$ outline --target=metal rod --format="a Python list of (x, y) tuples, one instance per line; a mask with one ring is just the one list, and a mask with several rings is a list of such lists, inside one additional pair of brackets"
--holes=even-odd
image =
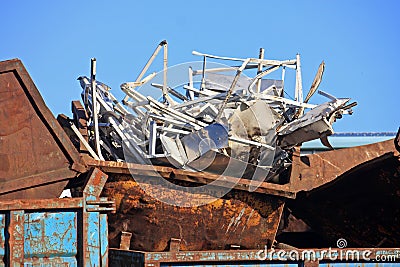
[[(152, 55), (149, 59), (139, 75), (138, 76), (136, 80), (137, 83), (139, 83), (142, 78), (152, 63), (159, 52), (163, 45), (167, 43), (166, 40), (161, 41), (155, 50)], [(129, 97), (130, 96), (124, 96), (126, 97), (122, 100), (124, 101), (127, 101)]]
[(296, 81), (295, 96), (295, 100), (296, 100), (302, 103), (303, 101), (303, 97), (302, 82), (301, 71), (300, 54), (297, 54), (296, 57)]
[(284, 65), (282, 68), (282, 74), (281, 78), (282, 82), (282, 90), (283, 88), (282, 93), (283, 94), (279, 96), (282, 96), (284, 95), (285, 86), (284, 88), (285, 84), (285, 80), (286, 68)]
[[(168, 86), (167, 85), (167, 89), (168, 93), (171, 93), (171, 95), (175, 96), (175, 97), (180, 99), (181, 100), (186, 101), (190, 100), (188, 98), (172, 88)], [(151, 87), (152, 86), (159, 89), (163, 89), (163, 85), (155, 83), (151, 83)]]
[[(189, 83), (188, 85), (189, 87), (193, 87), (193, 75), (194, 75), (192, 67), (190, 66), (188, 71), (189, 79)], [(190, 100), (194, 100), (194, 92), (190, 91), (188, 91), (187, 94), (190, 99)]]
[(150, 120), (150, 129), (149, 146), (149, 150), (148, 152), (150, 157), (153, 157), (156, 153), (156, 138), (157, 132), (156, 128), (157, 126), (156, 122), (152, 120), (151, 122)]
[(237, 58), (223, 57), (207, 54), (201, 53), (196, 51), (192, 51), (192, 54), (195, 55), (200, 56), (204, 56), (208, 58), (220, 59), (221, 60), (241, 61), (243, 62), (249, 60), (249, 63), (254, 63), (258, 64), (261, 63), (264, 65), (280, 65), (284, 66), (291, 67), (295, 66), (297, 61), (295, 60), (283, 60), (285, 61), (273, 60), (254, 58)]
[(318, 90), (318, 94), (322, 95), (322, 96), (326, 97), (331, 100), (336, 100), (338, 99), (334, 96), (328, 93), (321, 90)]
[(222, 104), (217, 115), (215, 119), (215, 121), (218, 121), (221, 117), (225, 108), (226, 105), (233, 91), (240, 76), (240, 75), (248, 63), (249, 63), (250, 59), (248, 59), (243, 62), (242, 66), (238, 69), (233, 81)]
[(249, 92), (254, 94), (254, 91), (252, 89), (256, 82), (262, 78), (263, 77), (269, 74), (278, 69), (279, 69), (280, 66), (278, 65), (269, 68), (263, 71), (258, 74), (257, 75), (252, 81), (249, 85), (248, 88)]
[(92, 97), (92, 118), (93, 122), (94, 138), (94, 142), (96, 154), (101, 158), (102, 158), (100, 145), (99, 138), (100, 140), (98, 125), (97, 105), (96, 90), (97, 85), (96, 84), (96, 59), (92, 57), (91, 62), (91, 85), (92, 93), (91, 91)]
[[(164, 48), (163, 66), (163, 85), (162, 90), (163, 96), (165, 101), (168, 101), (167, 97), (168, 93), (167, 84), (167, 59), (168, 61), (167, 52), (167, 42), (165, 42), (163, 46)], [(173, 104), (171, 103), (170, 103), (168, 104)]]
[(249, 140), (234, 136), (231, 136), (227, 138), (231, 141), (232, 141), (240, 143), (249, 145), (253, 145), (261, 147), (264, 147), (270, 150), (275, 150), (275, 148), (267, 144), (262, 143)]
[[(124, 131), (121, 130), (120, 125), (113, 117), (109, 117), (109, 121), (111, 125), (119, 136), (121, 137), (122, 141), (125, 145), (136, 158), (139, 164), (146, 164), (145, 160), (146, 156), (139, 146), (137, 138), (133, 139), (134, 136), (127, 136)], [(106, 104), (102, 98), (98, 94), (96, 95), (100, 103), (106, 111), (112, 111), (110, 107)], [(135, 148), (134, 149), (130, 149), (131, 147)]]
[(206, 58), (207, 57), (203, 56), (203, 62), (202, 73), (202, 77), (200, 90), (204, 90), (205, 88), (205, 76), (206, 62)]
[[(72, 123), (70, 123), (71, 127), (71, 128), (74, 132), (85, 147), (93, 158), (97, 160), (101, 160), (100, 159), (93, 149), (92, 149), (88, 143), (79, 131), (76, 126)], [(102, 160), (104, 160), (103, 158)]]
[[(257, 88), (256, 92), (259, 93), (260, 93), (261, 87), (261, 79), (258, 79), (257, 84)], [(264, 48), (260, 48), (259, 55), (259, 59), (264, 59)], [(262, 72), (263, 64), (261, 63), (258, 64), (257, 74), (261, 73)]]
[(168, 114), (175, 118), (179, 120), (185, 121), (191, 124), (198, 129), (208, 126), (208, 124), (198, 120), (190, 116), (180, 112), (178, 110), (163, 106), (164, 105), (160, 103), (151, 97), (149, 95), (148, 99), (152, 105), (153, 105), (161, 111), (166, 114)]

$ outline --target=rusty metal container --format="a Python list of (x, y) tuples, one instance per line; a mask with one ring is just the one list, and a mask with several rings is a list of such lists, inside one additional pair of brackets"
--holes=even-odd
[[(219, 176), (207, 173), (196, 173), (165, 167), (87, 160), (87, 165), (99, 167), (111, 177), (105, 188), (104, 195), (116, 197), (117, 213), (110, 217), (110, 246), (118, 249), (120, 240), (119, 233), (127, 231), (132, 233), (132, 238), (129, 244), (130, 249), (149, 251), (164, 251), (168, 249), (172, 239), (180, 239), (182, 250), (195, 250), (226, 249), (230, 247), (253, 249), (272, 244), (273, 240), (278, 240), (282, 230), (278, 227), (285, 224), (285, 216), (281, 216), (285, 205), (298, 218), (306, 222), (311, 230), (324, 240), (318, 243), (328, 247), (336, 244), (337, 239), (345, 237), (354, 247), (371, 247), (375, 246), (398, 247), (398, 228), (395, 221), (399, 220), (398, 207), (398, 189), (399, 153), (395, 151), (393, 139), (374, 144), (319, 153), (302, 157), (298, 151), (293, 154), (293, 161), (289, 182), (285, 184), (264, 183), (253, 193), (248, 192), (248, 180), (241, 179), (233, 181), (236, 185), (232, 191), (223, 198), (204, 206), (196, 208), (182, 208), (169, 206), (152, 198), (134, 181), (141, 176), (149, 180), (149, 189), (158, 190), (151, 182), (154, 169), (165, 179), (176, 182), (190, 183), (200, 185), (215, 181)], [(246, 218), (251, 213), (255, 222), (250, 228), (242, 228), (243, 231), (227, 231), (229, 224), (241, 215), (245, 214), (241, 219), (239, 225), (245, 225)], [(169, 192), (184, 202), (193, 200), (183, 198), (181, 192)], [(315, 247), (316, 243), (303, 241), (304, 247)], [(230, 181), (234, 177), (225, 177), (225, 181)], [(362, 221), (366, 218), (371, 218), (366, 222)], [(290, 244), (292, 240), (284, 240)]]
[(108, 176), (95, 168), (90, 174), (81, 198), (14, 200), (0, 200), (0, 255), (2, 259), (1, 266), (96, 266), (108, 267), (107, 212), (115, 209), (113, 202), (100, 197), (101, 190)]
[[(103, 194), (116, 197), (118, 213), (110, 217), (110, 243), (112, 247), (119, 247), (118, 233), (125, 231), (132, 232), (132, 238), (129, 247), (136, 250), (151, 251), (168, 251), (171, 239), (180, 239), (182, 250), (218, 250), (237, 246), (242, 248), (253, 249), (266, 245), (279, 238), (279, 221), (285, 224), (282, 213), (285, 203), (291, 212), (306, 223), (312, 231), (321, 237), (325, 246), (333, 246), (339, 238), (345, 238), (352, 247), (399, 247), (399, 227), (395, 222), (399, 220), (399, 170), (399, 154), (395, 148), (393, 139), (379, 143), (303, 156), (296, 152), (293, 157), (293, 163), (289, 183), (283, 185), (267, 183), (261, 185), (258, 193), (249, 193), (245, 187), (234, 189), (222, 199), (205, 206), (194, 208), (180, 208), (169, 206), (151, 198), (135, 181), (135, 177), (144, 176), (151, 180), (150, 166), (110, 162), (90, 161), (86, 163), (101, 168), (111, 176)], [(217, 178), (211, 174), (187, 172), (170, 168), (153, 166), (165, 179), (200, 184), (212, 181)], [(236, 231), (227, 231), (227, 225), (244, 213), (238, 225), (243, 226), (251, 213), (254, 221), (249, 228), (238, 227)], [(316, 243), (304, 242), (306, 247), (314, 247)], [(183, 192), (169, 192), (180, 198)], [(156, 190), (153, 184), (148, 186)]]
[(337, 239), (346, 238), (349, 247), (400, 247), (400, 241), (400, 154), (396, 151), (394, 139), (374, 144), (321, 153), (304, 157), (302, 162), (307, 162), (308, 166), (304, 163), (296, 169), (297, 175), (301, 175), (305, 179), (320, 175), (321, 179), (327, 179), (326, 183), (309, 191), (298, 194), (296, 200), (288, 200), (288, 206), (298, 218), (303, 219), (311, 228), (325, 239), (330, 244), (335, 244)]
[(244, 249), (262, 248), (266, 245), (272, 245), (276, 235), (284, 207), (284, 202), (281, 197), (267, 195), (236, 190), (230, 192), (222, 198), (201, 206), (187, 207), (194, 200), (185, 195), (185, 191), (172, 189), (163, 194), (170, 194), (177, 199), (182, 206), (174, 206), (163, 202), (149, 195), (150, 190), (160, 190), (157, 184), (150, 183), (152, 177), (148, 176), (149, 185), (139, 185), (135, 180), (135, 176), (127, 174), (108, 173), (110, 178), (104, 188), (103, 195), (113, 197), (116, 202), (116, 213), (109, 216), (109, 237), (110, 247), (119, 248), (122, 242), (121, 233), (126, 231), (132, 233), (128, 247), (135, 250), (152, 251), (164, 251), (170, 249), (172, 241), (177, 240), (182, 250), (214, 250), (229, 249), (233, 247)]
[(1, 124), (0, 133), (0, 199), (23, 198), (30, 199), (58, 197), (70, 179), (75, 177), (82, 172), (86, 172), (86, 168), (81, 164), (79, 154), (44, 102), (31, 78), (19, 59), (0, 62), (0, 120)]

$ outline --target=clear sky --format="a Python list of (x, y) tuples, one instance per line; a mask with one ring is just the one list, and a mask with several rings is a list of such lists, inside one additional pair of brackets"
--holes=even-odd
[[(54, 114), (64, 113), (70, 116), (70, 100), (79, 99), (81, 90), (77, 77), (90, 74), (90, 58), (97, 57), (97, 79), (111, 86), (115, 95), (122, 100), (119, 87), (121, 83), (134, 80), (159, 42), (165, 38), (169, 44), (169, 65), (200, 59), (191, 54), (192, 50), (224, 56), (239, 57), (257, 57), (260, 46), (265, 48), (266, 57), (272, 59), (290, 59), (300, 52), (303, 76), (303, 87), (306, 94), (321, 61), (325, 60), (326, 66), (320, 89), (339, 97), (350, 97), (359, 103), (352, 116), (347, 116), (333, 125), (337, 132), (384, 131), (396, 131), (400, 125), (400, 44), (400, 1), (204, 1), (2, 1), (0, 8), (1, 25), (0, 30), (0, 60), (20, 58), (35, 82), (48, 106)], [(321, 103), (327, 99), (315, 95), (310, 102)]]

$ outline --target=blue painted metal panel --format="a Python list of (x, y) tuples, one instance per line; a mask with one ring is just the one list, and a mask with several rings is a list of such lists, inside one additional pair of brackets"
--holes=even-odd
[(100, 231), (99, 218), (99, 213), (97, 212), (88, 212), (87, 215), (87, 235), (83, 237), (88, 239), (87, 240), (87, 256), (85, 266), (89, 267), (92, 266), (101, 266), (100, 259), (100, 234), (99, 229)]
[(105, 214), (100, 214), (100, 227), (99, 225), (100, 231), (99, 233), (100, 237), (100, 243), (101, 261), (102, 265), (100, 266), (108, 266), (108, 228), (107, 215)]
[(41, 212), (25, 213), (24, 230), (25, 239), (24, 246), (24, 255), (26, 264), (35, 264), (40, 262), (43, 264), (51, 264), (54, 260), (54, 266), (61, 263), (65, 266), (77, 266), (77, 259), (76, 257), (78, 252), (77, 247), (78, 240), (77, 231), (77, 212), (69, 211), (65, 211), (63, 212)]
[(0, 258), (0, 266), (24, 266), (51, 267), (60, 266), (67, 267), (71, 266), (106, 267), (108, 262), (108, 255), (107, 216), (104, 212), (115, 211), (115, 206), (113, 202), (99, 196), (107, 179), (106, 175), (98, 169), (92, 169), (82, 198), (50, 199), (24, 199), (0, 201)]
[(56, 210), (52, 204), (50, 209), (43, 208), (39, 208), (38, 205), (32, 206), (39, 209), (23, 209), (20, 202), (15, 201), (15, 209), (6, 210), (5, 208), (12, 207), (12, 204), (5, 203), (3, 210), (0, 214), (0, 258), (0, 267), (7, 266), (22, 266), (53, 267), (57, 266), (70, 267), (84, 266), (93, 267), (106, 267), (108, 262), (108, 257), (107, 214), (100, 214), (101, 210), (96, 210), (96, 205), (91, 205), (92, 209), (89, 212), (76, 201), (72, 201), (73, 207), (69, 208), (68, 203)]

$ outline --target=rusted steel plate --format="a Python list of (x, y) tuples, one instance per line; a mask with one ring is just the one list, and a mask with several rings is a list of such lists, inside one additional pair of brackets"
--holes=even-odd
[(382, 156), (388, 153), (399, 155), (394, 146), (394, 139), (389, 140), (377, 143), (361, 146), (329, 151), (305, 156), (300, 156), (298, 152), (293, 155), (292, 172), (291, 170), (290, 182), (288, 186), (289, 191), (294, 192), (309, 191), (331, 182), (340, 176), (345, 174), (353, 169), (374, 159)]
[(0, 130), (0, 198), (47, 198), (58, 197), (70, 178), (76, 177), (77, 173), (87, 171), (80, 162), (79, 155), (67, 136), (45, 104), (31, 78), (19, 59), (0, 62), (0, 121), (2, 126)]
[[(130, 249), (149, 251), (161, 251), (168, 249), (170, 238), (176, 238), (181, 239), (181, 250), (190, 250), (226, 249), (233, 245), (238, 245), (242, 248), (259, 248), (272, 243), (275, 238), (284, 205), (282, 198), (235, 190), (227, 194), (223, 199), (219, 199), (209, 204), (197, 207), (182, 207), (166, 204), (146, 194), (147, 190), (159, 191), (158, 185), (152, 184), (139, 186), (130, 175), (108, 173), (110, 178), (104, 188), (103, 195), (113, 197), (116, 202), (116, 214), (109, 215), (109, 241), (111, 247), (119, 247), (121, 232), (132, 232), (132, 237), (130, 245)], [(186, 197), (185, 192), (172, 189), (162, 194), (171, 194), (181, 206), (193, 200)]]
[[(369, 161), (363, 163), (339, 176), (335, 181), (303, 194), (298, 194), (297, 199), (289, 202), (289, 207), (297, 217), (302, 219), (316, 232), (332, 245), (340, 238), (346, 238), (349, 247), (400, 247), (400, 163), (398, 153), (394, 152), (394, 147), (393, 150)], [(356, 162), (360, 160), (355, 153), (350, 153), (345, 157), (340, 158), (344, 162)], [(377, 155), (377, 151), (371, 149), (363, 151), (359, 146), (358, 151)], [(339, 167), (348, 163), (330, 162)], [(390, 140), (393, 145), (393, 140)]]
[(49, 209), (54, 209), (77, 208), (83, 208), (83, 203), (82, 198), (63, 198), (61, 199), (53, 199), (50, 201), (47, 199), (31, 199), (27, 200), (22, 199), (16, 200), (4, 200), (0, 201), (0, 211), (15, 210), (26, 210)]

